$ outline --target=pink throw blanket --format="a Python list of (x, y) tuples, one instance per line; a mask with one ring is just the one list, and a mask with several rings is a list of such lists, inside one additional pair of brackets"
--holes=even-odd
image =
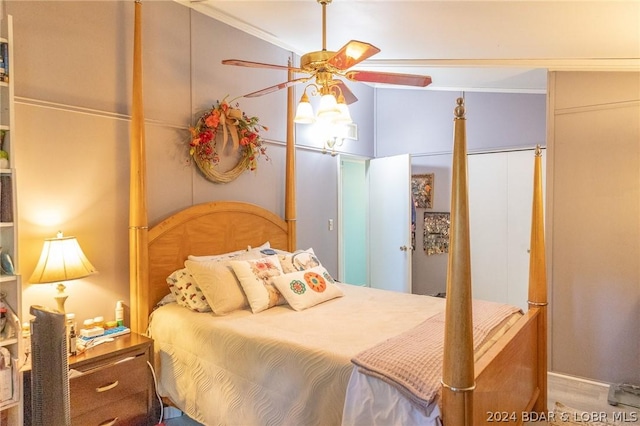
[[(352, 361), (358, 367), (360, 372), (380, 379), (395, 387), (411, 401), (426, 410), (438, 394), (441, 388), (442, 367), (443, 361), (445, 312), (442, 312), (429, 318), (411, 330), (383, 342), (358, 354)], [(520, 311), (518, 307), (483, 301), (474, 301), (472, 305), (474, 352), (493, 335), (492, 331), (509, 319), (512, 314)]]

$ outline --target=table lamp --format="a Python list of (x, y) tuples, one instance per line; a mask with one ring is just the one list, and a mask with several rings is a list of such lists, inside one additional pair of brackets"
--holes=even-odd
[(57, 237), (53, 238), (45, 239), (40, 258), (32, 275), (29, 281), (32, 283), (41, 284), (58, 282), (57, 288), (58, 292), (55, 297), (57, 304), (58, 312), (65, 313), (64, 305), (68, 296), (65, 292), (65, 286), (62, 282), (82, 278), (97, 272), (94, 267), (85, 256), (75, 237), (63, 237), (62, 232), (58, 232)]

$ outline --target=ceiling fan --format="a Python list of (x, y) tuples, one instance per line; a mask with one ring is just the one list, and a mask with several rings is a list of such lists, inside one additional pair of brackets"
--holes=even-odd
[(354, 66), (377, 53), (381, 50), (368, 43), (355, 40), (351, 40), (336, 52), (326, 50), (326, 6), (333, 0), (316, 0), (322, 7), (322, 50), (306, 53), (301, 58), (299, 67), (286, 66), (235, 59), (222, 60), (223, 64), (229, 65), (262, 68), (290, 70), (296, 73), (308, 74), (307, 76), (294, 79), (244, 95), (244, 97), (257, 97), (289, 87), (299, 83), (303, 83), (315, 78), (318, 91), (323, 95), (330, 94), (334, 87), (338, 87), (339, 95), (343, 95), (344, 101), (349, 104), (358, 100), (341, 80), (334, 76), (340, 76), (352, 81), (360, 82), (425, 87), (431, 84), (431, 78), (427, 76), (358, 70), (350, 70)]

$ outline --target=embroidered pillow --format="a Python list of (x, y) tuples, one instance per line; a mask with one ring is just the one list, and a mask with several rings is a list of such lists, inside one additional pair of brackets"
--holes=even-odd
[(242, 261), (236, 260), (229, 261), (247, 297), (250, 306), (253, 313), (257, 313), (279, 304), (286, 304), (285, 300), (272, 283), (273, 278), (283, 274), (277, 255), (272, 255), (258, 259)]
[(318, 266), (322, 266), (315, 254), (312, 248), (305, 250), (299, 250), (293, 253), (279, 253), (278, 256), (280, 263), (284, 272), (288, 273), (305, 270)]
[[(224, 315), (234, 311), (246, 308), (248, 306), (248, 302), (240, 284), (233, 271), (230, 264), (230, 260), (206, 261), (198, 261), (186, 260), (185, 266), (193, 276), (198, 286), (202, 291), (209, 305), (215, 314)], [(261, 257), (260, 253), (252, 251), (237, 255), (234, 259), (255, 259)]]
[(207, 301), (203, 293), (196, 283), (191, 273), (185, 268), (177, 270), (167, 277), (166, 281), (172, 294), (174, 295), (177, 303), (194, 311), (201, 312), (208, 312), (212, 310)]
[(334, 280), (323, 266), (318, 266), (307, 270), (299, 271), (278, 276), (273, 279), (273, 283), (281, 293), (292, 308), (297, 311), (303, 310), (332, 299), (343, 296), (343, 291), (336, 285)]

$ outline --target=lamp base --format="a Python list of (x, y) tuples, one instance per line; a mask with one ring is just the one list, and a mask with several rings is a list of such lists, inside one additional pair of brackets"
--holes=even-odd
[(64, 284), (60, 283), (59, 283), (57, 287), (58, 292), (56, 296), (54, 296), (55, 301), (56, 299), (57, 305), (57, 310), (61, 313), (65, 314), (65, 307), (64, 307), (66, 300), (68, 296), (65, 292), (65, 288)]

